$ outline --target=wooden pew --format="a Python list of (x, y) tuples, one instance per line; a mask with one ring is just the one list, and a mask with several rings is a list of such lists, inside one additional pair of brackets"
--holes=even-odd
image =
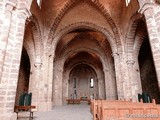
[(99, 119), (101, 115), (101, 101), (103, 100), (98, 100), (92, 99), (94, 100), (91, 100), (90, 106), (90, 110), (93, 115), (93, 119), (95, 120), (99, 120)]
[[(126, 120), (136, 120), (134, 119), (139, 120), (146, 120), (146, 115), (147, 117), (148, 115), (147, 120), (159, 120), (160, 118), (160, 116), (159, 116), (158, 115), (160, 115), (160, 110), (160, 106), (155, 104), (156, 103), (144, 103), (138, 102), (122, 101), (102, 101), (101, 108), (102, 112), (101, 114), (101, 118), (98, 120), (107, 120), (111, 119)], [(157, 118), (150, 117), (151, 115), (155, 115), (156, 117), (156, 115), (158, 116)]]
[(80, 99), (67, 99), (66, 102), (67, 100), (67, 104), (80, 104)]
[(33, 113), (32, 109), (35, 109), (37, 107), (35, 106), (15, 106), (15, 108), (14, 109), (17, 114), (17, 120), (18, 120), (18, 113), (21, 112), (29, 112), (30, 113), (29, 116), (29, 120), (33, 119)]
[(90, 109), (93, 115), (94, 120), (109, 120), (113, 119), (118, 120), (146, 120), (146, 116), (147, 118), (147, 120), (160, 120), (160, 105), (156, 105), (154, 99), (152, 103), (150, 103), (136, 102), (120, 100), (115, 100), (111, 101), (105, 100), (91, 100)]

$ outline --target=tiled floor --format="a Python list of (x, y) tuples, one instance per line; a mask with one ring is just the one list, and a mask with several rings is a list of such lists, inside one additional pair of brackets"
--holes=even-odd
[[(90, 120), (94, 119), (92, 117), (92, 113), (91, 115), (89, 105), (85, 104), (86, 103), (82, 103), (79, 105), (67, 105), (59, 107), (55, 107), (52, 111), (46, 112), (38, 112), (34, 113), (34, 117), (36, 117), (32, 120)], [(29, 115), (23, 115), (25, 114), (19, 116), (22, 117), (17, 120), (29, 120), (29, 118), (24, 117)]]

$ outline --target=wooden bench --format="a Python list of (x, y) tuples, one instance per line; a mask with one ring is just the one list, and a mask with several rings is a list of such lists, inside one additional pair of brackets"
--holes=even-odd
[[(153, 100), (153, 103), (149, 103), (135, 102), (129, 101), (115, 100), (111, 101), (105, 100), (93, 100), (91, 101), (91, 105), (90, 107), (93, 114), (93, 116), (94, 120), (109, 120), (113, 119), (120, 120), (135, 120), (133, 119), (140, 120), (159, 120), (160, 118), (160, 105), (156, 105), (155, 102), (155, 100)], [(148, 118), (145, 116), (148, 115)], [(153, 115), (151, 118), (150, 115)], [(137, 115), (137, 117), (133, 118)], [(140, 115), (140, 118), (137, 118), (139, 117)]]
[(80, 104), (80, 99), (67, 99), (67, 103), (70, 104)]
[(37, 107), (35, 106), (15, 106), (15, 109), (14, 107), (16, 114), (17, 112), (17, 120), (18, 120), (18, 113), (21, 112), (30, 112), (29, 116), (29, 120), (33, 119), (33, 113), (32, 109), (35, 109)]
[(85, 98), (81, 97), (80, 100), (81, 101), (86, 101), (89, 105), (91, 101), (91, 99), (88, 99), (86, 96)]

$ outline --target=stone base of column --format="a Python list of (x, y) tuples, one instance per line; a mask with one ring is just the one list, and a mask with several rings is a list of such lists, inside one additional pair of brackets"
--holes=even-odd
[(107, 95), (106, 98), (106, 100), (117, 100), (118, 99), (117, 96), (113, 95)]
[(58, 98), (56, 99), (55, 97), (52, 105), (55, 106), (62, 106), (63, 105), (62, 98)]
[(0, 120), (17, 120), (17, 114), (16, 113), (12, 113), (11, 115), (11, 113), (9, 114), (5, 113), (7, 114), (0, 114)]
[[(51, 111), (52, 109), (52, 102), (38, 102), (36, 103), (32, 103), (32, 105), (36, 106), (35, 112), (36, 111)], [(33, 111), (34, 111), (34, 110), (33, 109)]]

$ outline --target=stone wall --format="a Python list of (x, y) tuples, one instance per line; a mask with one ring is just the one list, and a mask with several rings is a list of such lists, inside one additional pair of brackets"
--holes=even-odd
[[(115, 2), (102, 0), (88, 1), (85, 4), (83, 1), (71, 0), (70, 1), (64, 0), (58, 2), (58, 7), (56, 2), (51, 0), (49, 1), (43, 1), (41, 10), (37, 5), (35, 1), (32, 4), (32, 0), (6, 0), (5, 1), (0, 0), (0, 45), (0, 118), (3, 120), (17, 119), (13, 113), (18, 77), (20, 66), (22, 46), (24, 45), (31, 61), (31, 73), (33, 73), (30, 77), (30, 81), (29, 91), (33, 92), (33, 103), (37, 106), (38, 110), (46, 111), (52, 109), (52, 103), (56, 102), (63, 96), (58, 92), (62, 93), (62, 84), (64, 65), (68, 57), (72, 57), (65, 53), (63, 57), (59, 59), (55, 63), (56, 58), (55, 54), (58, 43), (64, 35), (71, 32), (76, 29), (83, 28), (102, 33), (105, 37), (105, 39), (101, 39), (95, 40), (95, 46), (91, 46), (96, 50), (83, 48), (82, 51), (86, 51), (93, 55), (97, 54), (98, 58), (102, 61), (102, 65), (101, 69), (104, 73), (105, 80), (109, 74), (109, 79), (115, 81), (109, 81), (108, 84), (118, 88), (110, 89), (110, 93), (114, 96), (107, 96), (111, 98), (116, 98), (115, 94), (118, 94), (118, 98), (124, 98), (128, 99), (132, 98), (137, 101), (136, 94), (142, 90), (138, 81), (133, 81), (139, 77), (140, 77), (138, 69), (137, 54), (134, 56), (134, 46), (136, 45), (135, 38), (138, 41), (142, 40), (136, 33), (138, 22), (139, 19), (144, 20), (146, 24), (153, 57), (158, 83), (158, 88), (160, 85), (160, 51), (160, 28), (160, 18), (160, 5), (154, 2), (154, 0), (132, 0), (127, 8), (122, 1)], [(106, 53), (107, 49), (102, 45), (107, 43), (105, 41), (111, 46), (107, 56)], [(114, 63), (115, 69), (111, 68), (111, 66), (107, 65), (109, 59), (110, 64)], [(101, 38), (98, 33), (91, 37)], [(58, 97), (54, 100), (51, 101), (52, 95)], [(65, 40), (61, 44), (69, 45)], [(63, 51), (67, 52), (65, 47), (64, 46)], [(111, 77), (110, 70), (113, 73)], [(30, 12), (33, 14), (31, 18)], [(30, 21), (26, 19), (30, 17)], [(104, 75), (99, 73), (101, 77)], [(103, 80), (103, 77), (98, 78)], [(61, 104), (62, 101), (56, 104)], [(55, 76), (52, 75), (54, 71)], [(25, 35), (23, 34), (26, 29)], [(94, 15), (95, 12), (97, 16)], [(60, 32), (55, 32), (57, 30)]]

